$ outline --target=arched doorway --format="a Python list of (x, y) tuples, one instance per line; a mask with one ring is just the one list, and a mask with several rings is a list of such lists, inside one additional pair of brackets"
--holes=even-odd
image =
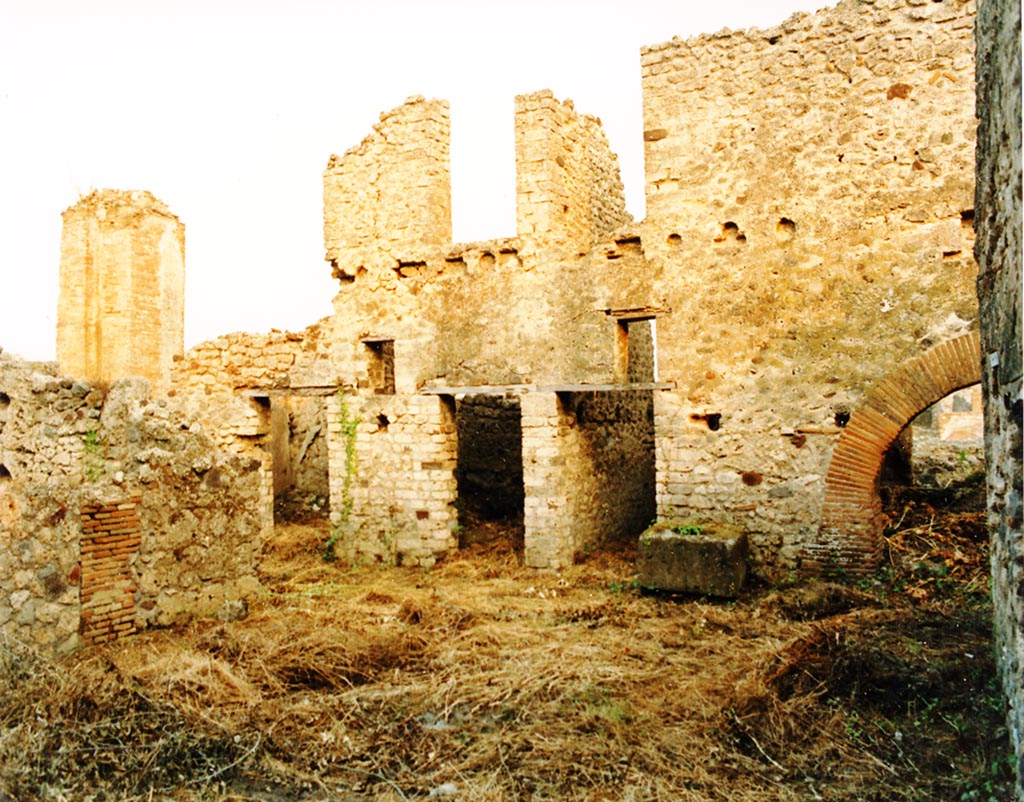
[(935, 346), (920, 356), (907, 362), (880, 382), (851, 416), (834, 449), (826, 477), (822, 516), (817, 538), (803, 549), (802, 565), (806, 570), (816, 573), (839, 571), (850, 574), (867, 574), (877, 567), (881, 554), (882, 506), (878, 491), (878, 478), (886, 452), (906, 425), (920, 412), (952, 392), (979, 382), (981, 378), (980, 342), (977, 332), (971, 332)]

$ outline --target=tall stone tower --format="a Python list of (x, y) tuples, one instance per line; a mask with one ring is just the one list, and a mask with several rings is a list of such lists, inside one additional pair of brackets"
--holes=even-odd
[(64, 211), (57, 330), (57, 356), (63, 372), (93, 381), (108, 382), (131, 375), (147, 378), (158, 393), (168, 390), (173, 356), (183, 353), (184, 303), (184, 224), (160, 201), (147, 191), (99, 190), (92, 193)]

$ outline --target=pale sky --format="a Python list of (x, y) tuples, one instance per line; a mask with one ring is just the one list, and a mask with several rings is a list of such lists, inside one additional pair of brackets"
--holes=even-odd
[(61, 212), (94, 188), (147, 189), (167, 204), (186, 226), (186, 347), (231, 331), (299, 330), (330, 312), (337, 285), (323, 259), (321, 175), (329, 156), (359, 144), (382, 113), (415, 94), (451, 101), (453, 224), (456, 243), (515, 234), (513, 96), (546, 88), (581, 112), (600, 117), (622, 170), (629, 209), (637, 220), (644, 216), (640, 46), (727, 28), (772, 27), (795, 13), (830, 5), (829, 0), (451, 0), (444, 2), (393, 0), (0, 0), (0, 349), (32, 359), (54, 359)]

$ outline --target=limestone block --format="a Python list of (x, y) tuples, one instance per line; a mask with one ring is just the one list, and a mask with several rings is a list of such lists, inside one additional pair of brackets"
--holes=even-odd
[(651, 526), (640, 536), (638, 560), (639, 584), (645, 588), (733, 598), (739, 594), (746, 577), (748, 545), (746, 534), (722, 528), (716, 528), (696, 534), (681, 533), (685, 528), (662, 523)]

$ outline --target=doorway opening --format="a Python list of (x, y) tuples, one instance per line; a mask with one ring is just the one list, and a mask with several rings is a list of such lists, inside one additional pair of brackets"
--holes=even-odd
[(480, 548), (523, 554), (523, 538), (524, 492), (522, 454), (522, 417), (520, 401), (516, 395), (479, 394), (462, 396), (456, 399), (456, 423), (458, 450), (456, 474), (459, 518), (459, 549)]

